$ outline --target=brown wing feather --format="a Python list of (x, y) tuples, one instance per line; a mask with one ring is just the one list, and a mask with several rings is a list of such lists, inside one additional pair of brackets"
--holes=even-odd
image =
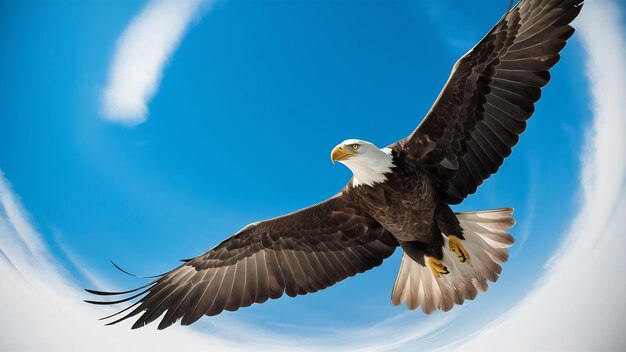
[(474, 193), (479, 185), (499, 168), (526, 127), (526, 121), (534, 111), (534, 103), (541, 97), (541, 89), (550, 79), (549, 69), (559, 60), (559, 53), (574, 30), (569, 24), (581, 10), (582, 0), (522, 0), (510, 10), (478, 44), (455, 64), (451, 76), (427, 116), (412, 134), (391, 147), (403, 151), (415, 166), (424, 168), (433, 176), (443, 197), (451, 204), (459, 203), (468, 195)]
[[(284, 293), (291, 297), (321, 290), (339, 281), (377, 266), (395, 250), (397, 242), (380, 224), (351, 205), (349, 194), (344, 192), (326, 201), (285, 216), (249, 225), (208, 252), (190, 260), (156, 280), (143, 291), (126, 299), (110, 302), (89, 302), (103, 304), (125, 302), (134, 298), (141, 297), (136, 303), (122, 312), (135, 308), (110, 325), (140, 314), (132, 328), (144, 326), (165, 314), (158, 327), (162, 330), (182, 318), (182, 324), (189, 325), (204, 315), (215, 315), (225, 310), (231, 311), (279, 297)], [(117, 294), (90, 290), (89, 292), (102, 295)], [(131, 293), (136, 291), (126, 291), (119, 294)]]

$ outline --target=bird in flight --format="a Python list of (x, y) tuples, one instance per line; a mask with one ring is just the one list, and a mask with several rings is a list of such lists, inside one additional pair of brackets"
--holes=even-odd
[(559, 53), (575, 30), (568, 24), (581, 12), (582, 0), (521, 0), (505, 14), (478, 44), (457, 61), (447, 82), (432, 107), (418, 127), (407, 137), (382, 149), (367, 141), (348, 138), (331, 151), (331, 161), (342, 163), (352, 171), (353, 177), (338, 194), (323, 202), (290, 214), (248, 225), (207, 252), (190, 260), (141, 287), (123, 292), (86, 291), (96, 295), (122, 297), (112, 301), (86, 301), (97, 304), (113, 304), (136, 301), (125, 309), (102, 319), (111, 319), (110, 325), (136, 316), (133, 328), (141, 327), (163, 316), (157, 328), (164, 329), (180, 319), (183, 325), (192, 324), (204, 315), (211, 316), (281, 297), (284, 293), (292, 297), (318, 291), (346, 278), (378, 266), (400, 246), (404, 253), (391, 296), (393, 305), (405, 303), (410, 310), (420, 307), (426, 314), (438, 309), (446, 311), (486, 290), (488, 281), (496, 282), (501, 270), (500, 263), (508, 259), (508, 248), (515, 240), (505, 231), (514, 225), (511, 208), (482, 211), (455, 213), (449, 208), (475, 192), (480, 184), (498, 170), (525, 129), (543, 87), (550, 79), (549, 69), (560, 59)]

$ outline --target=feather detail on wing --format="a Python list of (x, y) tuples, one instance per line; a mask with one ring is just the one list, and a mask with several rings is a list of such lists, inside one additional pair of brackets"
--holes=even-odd
[(511, 9), (481, 41), (455, 64), (450, 77), (433, 106), (422, 122), (410, 136), (391, 146), (410, 163), (427, 170), (437, 182), (441, 195), (450, 204), (460, 203), (467, 195), (472, 194), (483, 181), (498, 170), (526, 127), (526, 122), (534, 112), (534, 103), (541, 97), (541, 88), (551, 79), (548, 71), (560, 58), (559, 53), (575, 30), (569, 24), (581, 10), (583, 0), (522, 0)]
[(135, 290), (120, 292), (104, 292), (91, 290), (87, 292), (99, 295), (116, 295), (140, 292), (129, 297), (109, 302), (87, 301), (96, 304), (112, 304), (126, 302), (138, 298), (137, 302), (106, 319), (128, 312), (120, 318), (108, 324), (114, 324), (140, 314), (132, 328), (144, 326), (165, 314), (157, 328), (164, 329), (180, 319), (183, 325), (191, 324), (204, 315), (215, 315), (225, 310), (233, 311), (253, 304), (280, 297), (285, 293), (289, 296), (303, 295), (323, 289), (339, 281), (377, 266), (395, 250), (397, 242), (383, 227), (371, 218), (352, 206), (349, 194), (344, 192), (324, 202), (291, 214), (249, 225), (208, 252), (190, 260), (179, 267), (161, 276), (156, 280)]

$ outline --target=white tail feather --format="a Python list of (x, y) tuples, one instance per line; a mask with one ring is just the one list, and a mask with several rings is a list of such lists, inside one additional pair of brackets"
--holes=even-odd
[(429, 267), (420, 265), (404, 253), (399, 272), (394, 285), (392, 295), (392, 303), (396, 306), (405, 302), (410, 311), (420, 307), (427, 315), (437, 309), (445, 311), (452, 309), (455, 304), (461, 304), (466, 300), (471, 300), (475, 298), (479, 291), (485, 292), (488, 287), (487, 281), (496, 282), (501, 271), (500, 263), (508, 260), (508, 248), (513, 244), (514, 238), (505, 231), (514, 225), (515, 221), (512, 217), (513, 209), (509, 208), (461, 213), (456, 214), (461, 226), (464, 238), (462, 242), (470, 257), (469, 262), (461, 263), (449, 249), (448, 239), (444, 235), (444, 243), (442, 263), (448, 268), (449, 273), (436, 278)]

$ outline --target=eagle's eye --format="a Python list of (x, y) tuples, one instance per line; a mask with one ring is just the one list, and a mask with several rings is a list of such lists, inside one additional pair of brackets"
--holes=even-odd
[(357, 150), (359, 147), (359, 145), (358, 144), (354, 144), (351, 146), (353, 150)]

